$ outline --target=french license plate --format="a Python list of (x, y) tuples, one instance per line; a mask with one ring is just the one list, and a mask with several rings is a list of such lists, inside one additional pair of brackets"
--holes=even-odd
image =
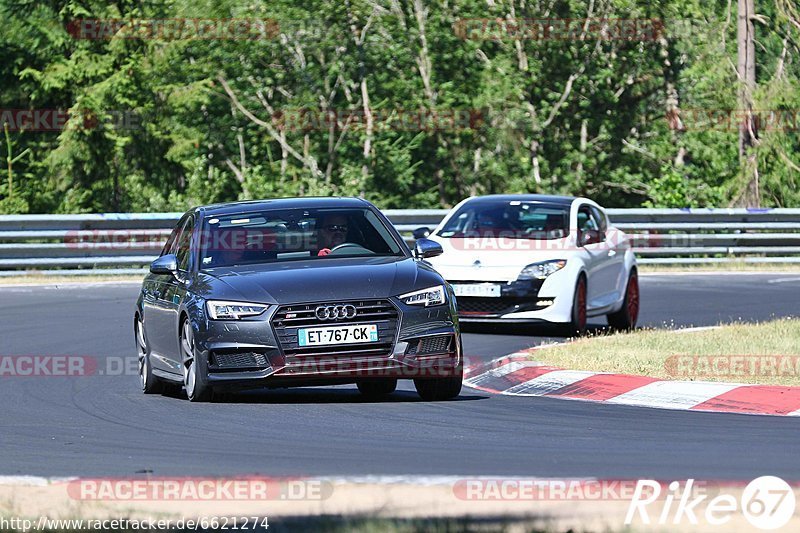
[(378, 336), (377, 325), (373, 324), (369, 325), (357, 325), (335, 326), (316, 328), (304, 328), (298, 330), (298, 343), (300, 347), (309, 346), (332, 345), (373, 342), (378, 342)]
[(501, 285), (490, 283), (483, 283), (479, 284), (452, 284), (455, 296), (476, 297), (501, 297)]

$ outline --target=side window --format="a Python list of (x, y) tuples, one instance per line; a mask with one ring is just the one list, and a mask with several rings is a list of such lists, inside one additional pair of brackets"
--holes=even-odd
[(181, 229), (184, 224), (184, 220), (182, 218), (175, 226), (173, 229), (160, 253), (161, 256), (171, 253), (175, 253), (171, 250), (173, 250), (177, 239)]
[(368, 248), (378, 253), (387, 253), (386, 249), (388, 244), (390, 253), (396, 254), (400, 252), (400, 248), (393, 237), (384, 225), (372, 211), (366, 210), (363, 217), (368, 221), (366, 234), (378, 232), (381, 238), (371, 238)]
[(188, 270), (191, 247), (191, 241), (193, 226), (193, 219), (190, 215), (181, 230), (180, 234), (176, 240), (176, 244), (174, 252), (177, 258), (178, 269), (184, 271)]
[(467, 211), (459, 215), (459, 217), (455, 220), (457, 221), (454, 228), (455, 232), (464, 232), (468, 225), (468, 221), (472, 218), (471, 216), (471, 212)]
[(587, 230), (598, 230), (598, 226), (596, 221), (592, 215), (589, 206), (581, 206), (578, 213), (577, 218), (579, 231), (583, 232)]
[(598, 207), (591, 206), (591, 213), (593, 217), (597, 222), (600, 231), (604, 234), (607, 230), (607, 221), (605, 216), (600, 209), (596, 208)]

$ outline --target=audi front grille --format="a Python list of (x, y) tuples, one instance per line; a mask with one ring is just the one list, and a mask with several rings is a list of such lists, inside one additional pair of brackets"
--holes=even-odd
[[(366, 357), (375, 356), (389, 356), (392, 352), (398, 327), (399, 313), (389, 300), (368, 300), (329, 302), (321, 302), (281, 306), (272, 318), (272, 323), (278, 341), (286, 359), (287, 366), (312, 358), (326, 356)], [(360, 324), (376, 324), (378, 329), (378, 342), (322, 346), (298, 347), (298, 328), (323, 327), (345, 324), (349, 325)], [(327, 308), (329, 314), (333, 313), (337, 318), (319, 318), (326, 313), (316, 311), (320, 307)]]

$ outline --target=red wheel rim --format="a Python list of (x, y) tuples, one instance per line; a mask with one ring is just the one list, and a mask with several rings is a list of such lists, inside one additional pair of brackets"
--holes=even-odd
[(628, 300), (627, 304), (628, 310), (628, 314), (630, 319), (631, 325), (634, 325), (637, 321), (639, 309), (639, 295), (638, 280), (636, 275), (632, 274), (629, 280), (627, 290)]
[(581, 280), (578, 287), (577, 302), (578, 308), (577, 313), (578, 325), (580, 329), (584, 329), (586, 322), (586, 287), (585, 282)]

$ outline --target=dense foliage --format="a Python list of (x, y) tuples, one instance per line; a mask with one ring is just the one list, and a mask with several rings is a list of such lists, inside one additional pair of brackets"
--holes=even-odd
[[(251, 198), (304, 195), (360, 195), (386, 208), (446, 207), (468, 195), (504, 192), (538, 192), (588, 195), (609, 206), (724, 206), (754, 203), (745, 193), (749, 179), (740, 161), (736, 121), (740, 85), (736, 73), (736, 2), (689, 0), (442, 0), (135, 0), (1, 0), (0, 110), (9, 121), (21, 110), (61, 110), (72, 117), (58, 132), (19, 127), (18, 119), (1, 139), (0, 154), (13, 160), (0, 179), (0, 212), (178, 211), (195, 204)], [(754, 151), (762, 206), (800, 206), (800, 23), (795, 0), (756, 0), (757, 82), (754, 107), (765, 115)], [(197, 17), (268, 22), (215, 40), (161, 31), (134, 34), (129, 27), (95, 24), (111, 20), (165, 22)], [(593, 21), (551, 37), (496, 20), (520, 21), (575, 19)], [(597, 19), (638, 20), (644, 34), (628, 39), (598, 31)]]

